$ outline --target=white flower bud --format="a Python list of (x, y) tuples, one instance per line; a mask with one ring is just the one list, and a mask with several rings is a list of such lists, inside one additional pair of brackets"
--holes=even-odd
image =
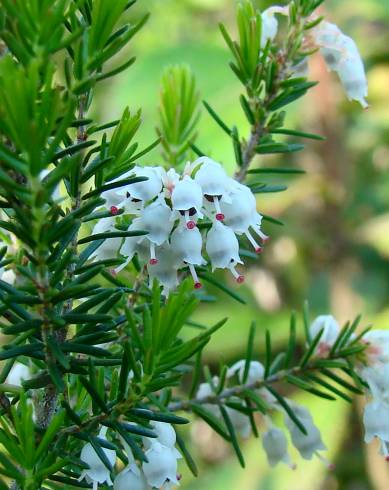
[(385, 363), (389, 362), (389, 330), (371, 330), (362, 336), (362, 341), (368, 345), (365, 351), (369, 364), (381, 363)]
[[(176, 440), (176, 433), (172, 425), (168, 423), (157, 421), (151, 421), (152, 430), (157, 434), (157, 441), (164, 446), (170, 447), (174, 447)], [(153, 443), (156, 439), (150, 439)]]
[(174, 484), (178, 484), (177, 473), (177, 451), (173, 448), (167, 447), (155, 441), (145, 453), (145, 454), (149, 462), (144, 462), (142, 467), (148, 484), (153, 487), (159, 488), (168, 480)]
[(164, 194), (166, 198), (171, 198), (174, 189), (176, 185), (179, 181), (180, 180), (180, 176), (173, 167), (167, 171), (161, 167), (157, 167), (160, 169), (160, 172), (164, 188)]
[(201, 282), (200, 284), (194, 265), (201, 265), (206, 263), (201, 254), (202, 248), (202, 237), (198, 228), (190, 229), (182, 226), (178, 226), (171, 236), (171, 244), (172, 250), (176, 255), (179, 260), (185, 262), (188, 266), (194, 281), (194, 287), (197, 289), (201, 287)]
[(219, 222), (215, 222), (207, 235), (206, 250), (211, 260), (213, 271), (217, 268), (225, 268), (229, 269), (236, 279), (238, 283), (244, 282), (244, 276), (240, 275), (235, 269), (235, 265), (238, 263), (243, 263), (239, 256), (239, 243), (234, 233), (231, 229)]
[(29, 379), (31, 374), (29, 369), (26, 365), (19, 362), (15, 362), (12, 368), (7, 377), (7, 383), (13, 385), (18, 386), (22, 386), (22, 381)]
[(334, 344), (340, 332), (340, 328), (335, 318), (331, 315), (319, 315), (313, 322), (309, 328), (309, 332), (311, 339), (315, 338), (322, 329), (323, 331), (320, 340), (316, 348), (316, 354), (319, 356), (326, 356), (329, 352)]
[(283, 462), (293, 469), (296, 467), (292, 463), (290, 457), (288, 453), (288, 445), (286, 436), (284, 432), (280, 429), (273, 426), (263, 434), (262, 439), (262, 444), (267, 456), (268, 462), (271, 467), (275, 467), (278, 463)]
[(274, 6), (263, 11), (261, 15), (262, 20), (261, 35), (261, 47), (264, 48), (268, 40), (272, 41), (276, 37), (278, 30), (278, 22), (275, 16), (276, 13), (288, 15), (288, 7)]
[(172, 193), (172, 201), (173, 209), (180, 212), (184, 217), (188, 229), (193, 229), (197, 223), (190, 218), (196, 214), (201, 218), (202, 216), (201, 210), (203, 201), (202, 187), (189, 176), (185, 176), (183, 180), (177, 182)]
[[(149, 180), (131, 184), (125, 187), (126, 193), (129, 194), (129, 198), (133, 200), (137, 200), (145, 202), (154, 198), (162, 191), (162, 182), (161, 173), (159, 167), (144, 167), (136, 166), (128, 172), (128, 176), (147, 177)], [(120, 180), (126, 177), (122, 176), (121, 175)]]
[[(200, 384), (196, 393), (196, 398), (200, 399), (215, 396), (215, 393), (210, 383), (200, 383)], [(206, 410), (210, 411), (213, 415), (217, 417), (221, 417), (220, 409), (217, 404), (207, 403), (203, 403), (202, 405)], [(219, 383), (219, 379), (216, 375), (213, 379), (213, 383), (216, 387)]]
[[(226, 407), (226, 410), (232, 424), (237, 433), (243, 438), (246, 439), (250, 436), (251, 432), (251, 425), (248, 416), (241, 412), (237, 410), (233, 409), (229, 407)], [(235, 400), (239, 402), (239, 399)]]
[[(88, 483), (93, 483), (93, 490), (97, 489), (98, 485), (105, 482), (109, 485), (113, 485), (110, 477), (110, 473), (99, 457), (90, 443), (88, 443), (83, 448), (81, 452), (80, 459), (89, 465), (89, 469), (83, 470), (80, 476), (79, 481), (85, 478)], [(101, 447), (112, 467), (114, 466), (116, 459), (116, 451)], [(108, 428), (104, 427), (100, 430), (99, 437), (104, 439)]]
[(5, 270), (4, 268), (0, 268), (0, 279), (5, 282), (11, 285), (13, 285), (15, 281), (16, 277), (16, 276), (13, 270), (11, 269)]
[[(261, 363), (257, 361), (251, 361), (249, 367), (247, 381), (248, 385), (257, 381), (262, 381), (264, 377), (265, 369)], [(229, 368), (227, 372), (227, 377), (232, 377), (238, 371), (238, 378), (240, 383), (243, 383), (244, 374), (246, 362), (243, 358), (243, 360), (238, 361)]]
[(146, 479), (142, 471), (135, 472), (133, 467), (127, 467), (119, 473), (116, 477), (114, 481), (113, 486), (114, 490), (148, 490), (151, 488), (147, 483)]
[[(327, 449), (322, 441), (320, 432), (314, 424), (311, 416), (308, 410), (302, 406), (293, 405), (292, 408), (295, 414), (306, 430), (307, 434), (304, 434), (288, 415), (285, 418), (285, 422), (290, 432), (292, 441), (294, 445), (304, 459), (310, 460), (315, 453), (319, 457), (318, 451)], [(322, 455), (319, 459), (323, 459)]]

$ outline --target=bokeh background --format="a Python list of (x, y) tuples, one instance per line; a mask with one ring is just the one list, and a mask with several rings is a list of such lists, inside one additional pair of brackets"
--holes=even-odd
[[(363, 312), (363, 327), (372, 322), (376, 328), (389, 328), (389, 0), (326, 0), (323, 13), (357, 41), (365, 61), (369, 80), (369, 110), (363, 111), (358, 104), (348, 102), (336, 77), (328, 73), (319, 57), (314, 55), (310, 63), (310, 78), (321, 82), (304, 99), (290, 106), (288, 127), (319, 133), (327, 138), (325, 142), (306, 142), (306, 151), (290, 156), (262, 156), (255, 165), (274, 166), (293, 166), (306, 170), (306, 175), (275, 179), (275, 183), (288, 184), (288, 191), (275, 194), (259, 194), (258, 209), (283, 221), (284, 227), (266, 223), (265, 230), (272, 238), (259, 260), (248, 262), (247, 283), (239, 292), (247, 301), (246, 307), (213, 290), (218, 301), (201, 306), (195, 319), (209, 325), (227, 315), (230, 320), (207, 348), (205, 361), (216, 371), (220, 359), (230, 363), (244, 356), (247, 333), (252, 318), (257, 322), (256, 354), (260, 360), (263, 350), (264, 329), (270, 328), (277, 350), (287, 342), (289, 316), (292, 309), (300, 312), (304, 300), (308, 298), (312, 315), (331, 312), (342, 323)], [(147, 9), (152, 15), (150, 21), (133, 43), (132, 48), (138, 59), (133, 67), (101, 87), (94, 109), (103, 122), (119, 116), (126, 104), (132, 109), (143, 108), (143, 122), (139, 138), (141, 144), (147, 145), (154, 139), (158, 111), (159, 83), (164, 67), (169, 64), (187, 63), (195, 73), (201, 97), (209, 102), (229, 125), (236, 124), (243, 135), (247, 128), (238, 101), (241, 88), (228, 66), (230, 56), (220, 36), (217, 25), (221, 20), (234, 32), (234, 0), (149, 0), (138, 4), (135, 11), (139, 15)], [(268, 468), (259, 440), (252, 439), (243, 444), (248, 469), (242, 470), (228, 447), (202, 423), (196, 422), (191, 429), (194, 441), (191, 446), (201, 469), (200, 478), (194, 479), (185, 469), (181, 488), (188, 490), (347, 490), (389, 489), (389, 466), (377, 454), (377, 446), (364, 446), (361, 419), (362, 400), (355, 401), (352, 406), (341, 400), (334, 403), (296, 394), (310, 408), (328, 446), (328, 458), (336, 464), (336, 470), (330, 473), (319, 460), (309, 462), (298, 459), (298, 470), (292, 471), (286, 467)], [(198, 147), (233, 171), (233, 151), (229, 140), (208, 115), (203, 112), (199, 126)], [(145, 165), (160, 163), (159, 149), (144, 158)], [(271, 2), (257, 0), (258, 7), (265, 9)], [(228, 283), (228, 277), (220, 277)]]

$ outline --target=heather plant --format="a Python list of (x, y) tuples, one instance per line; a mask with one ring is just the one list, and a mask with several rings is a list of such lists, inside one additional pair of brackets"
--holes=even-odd
[[(329, 313), (310, 320), (307, 304), (301, 316), (291, 313), (287, 349), (274, 355), (271, 330), (265, 334), (265, 358), (255, 359), (256, 326), (254, 317), (250, 330), (245, 358), (230, 366), (222, 363), (214, 373), (202, 361), (202, 354), (213, 334), (223, 327), (228, 336), (227, 318), (211, 326), (192, 321), (194, 312), (213, 297), (206, 291), (209, 284), (243, 305), (238, 286), (244, 281), (245, 260), (260, 260), (277, 219), (260, 213), (260, 204), (268, 193), (285, 190), (284, 186), (269, 184), (269, 176), (302, 172), (297, 168), (264, 167), (260, 155), (303, 151), (303, 139), (321, 140), (321, 136), (285, 127), (285, 116), (290, 104), (304, 96), (317, 82), (309, 80), (309, 57), (319, 52), (330, 70), (336, 72), (348, 98), (366, 107), (367, 85), (363, 64), (354, 41), (316, 12), (323, 0), (297, 0), (259, 12), (249, 0), (237, 4), (237, 41), (222, 24), (219, 28), (233, 59), (229, 65), (243, 88), (239, 101), (251, 131), (246, 135), (224, 122), (207, 101), (204, 110), (228, 136), (234, 151), (236, 170), (233, 176), (196, 145), (201, 101), (193, 74), (187, 66), (171, 66), (162, 74), (156, 139), (140, 149), (136, 139), (142, 128), (142, 110), (125, 108), (119, 120), (97, 121), (92, 118), (95, 89), (135, 63), (134, 55), (123, 61), (135, 35), (145, 27), (148, 15), (134, 19), (131, 0), (0, 0), (0, 205), (1, 209), (0, 308), (2, 336), (0, 383), (0, 487), (29, 489), (74, 487), (127, 489), (171, 488), (180, 483), (180, 465), (186, 464), (195, 476), (198, 470), (180, 428), (198, 416), (233, 447), (240, 465), (245, 465), (241, 441), (251, 435), (260, 439), (271, 467), (281, 463), (295, 467), (287, 448), (294, 444), (303, 459), (319, 458), (331, 469), (325, 454), (326, 444), (308, 409), (286, 396), (288, 386), (328, 400), (342, 399), (350, 402), (353, 394), (365, 394), (368, 399), (364, 414), (367, 443), (378, 437), (384, 457), (389, 458), (388, 388), (389, 337), (386, 332), (362, 327), (360, 315), (341, 327)], [(145, 155), (158, 146), (162, 157), (155, 165), (144, 165)], [(221, 280), (214, 270), (223, 269), (236, 281)]]

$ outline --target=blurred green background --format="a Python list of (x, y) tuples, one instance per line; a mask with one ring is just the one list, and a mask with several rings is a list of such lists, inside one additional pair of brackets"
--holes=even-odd
[[(256, 344), (259, 359), (263, 350), (263, 334), (266, 327), (271, 330), (277, 348), (285, 344), (288, 331), (288, 318), (292, 308), (300, 311), (304, 298), (309, 300), (312, 315), (332, 312), (341, 323), (363, 312), (363, 325), (373, 323), (376, 328), (389, 328), (389, 0), (327, 0), (322, 11), (328, 18), (356, 40), (365, 59), (369, 82), (369, 109), (365, 112), (355, 103), (348, 102), (336, 77), (328, 73), (319, 57), (314, 55), (310, 63), (310, 78), (321, 82), (303, 100), (290, 106), (288, 127), (319, 133), (327, 137), (325, 142), (307, 142), (305, 151), (292, 156), (262, 156), (254, 165), (273, 166), (297, 166), (307, 171), (305, 176), (276, 179), (276, 183), (288, 183), (289, 190), (276, 194), (259, 194), (258, 210), (281, 219), (286, 225), (265, 224), (265, 231), (272, 237), (262, 256), (247, 263), (247, 283), (239, 292), (248, 300), (245, 307), (216, 292), (218, 301), (202, 306), (197, 315), (197, 320), (209, 325), (227, 315), (230, 320), (207, 349), (206, 361), (216, 371), (220, 359), (230, 363), (243, 356), (250, 320), (255, 319), (259, 328)], [(241, 88), (228, 66), (230, 56), (220, 36), (217, 25), (221, 20), (234, 32), (234, 2), (230, 0), (148, 0), (136, 6), (139, 15), (147, 9), (152, 14), (150, 21), (132, 45), (133, 54), (138, 57), (136, 64), (118, 77), (100, 87), (95, 110), (103, 122), (119, 116), (126, 104), (133, 110), (142, 107), (144, 120), (140, 133), (140, 144), (147, 145), (155, 138), (159, 83), (165, 65), (175, 63), (187, 63), (194, 71), (201, 96), (212, 105), (228, 124), (237, 124), (241, 134), (248, 134), (238, 100)], [(320, 461), (309, 462), (296, 458), (298, 469), (292, 472), (288, 467), (268, 468), (259, 440), (252, 439), (243, 444), (248, 468), (242, 471), (228, 447), (201, 422), (192, 425), (193, 451), (202, 468), (200, 477), (194, 480), (185, 469), (181, 488), (189, 490), (317, 490), (360, 490), (389, 488), (389, 468), (377, 453), (377, 447), (364, 446), (361, 419), (362, 400), (357, 401), (351, 406), (340, 400), (334, 403), (307, 397), (301, 397), (313, 413), (329, 449), (328, 456), (337, 466), (331, 474)], [(229, 140), (204, 112), (199, 125), (198, 146), (233, 172), (233, 151)], [(144, 158), (143, 164), (160, 164), (160, 157), (158, 148)], [(257, 0), (258, 7), (265, 8), (271, 2)]]

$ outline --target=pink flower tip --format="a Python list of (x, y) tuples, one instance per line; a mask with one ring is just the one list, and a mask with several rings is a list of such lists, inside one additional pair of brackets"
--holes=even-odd
[(192, 220), (190, 221), (188, 221), (187, 224), (187, 228), (190, 230), (194, 229), (196, 225), (196, 223)]
[(328, 468), (330, 471), (334, 471), (336, 469), (336, 465), (334, 463), (330, 463), (328, 466)]
[(245, 280), (245, 277), (243, 275), (239, 275), (236, 280), (236, 281), (238, 284), (242, 284)]
[(177, 474), (176, 477), (179, 482), (182, 478), (182, 475), (181, 474)]
[(194, 289), (198, 289), (202, 288), (202, 284), (200, 282), (196, 282), (194, 285)]
[(270, 237), (268, 236), (266, 236), (262, 238), (262, 242), (265, 243), (269, 241), (270, 239)]
[(117, 215), (119, 211), (119, 209), (115, 206), (111, 206), (110, 211), (111, 215)]
[(156, 265), (158, 263), (158, 259), (155, 258), (151, 258), (149, 261), (150, 265)]
[(225, 215), (222, 213), (217, 213), (215, 217), (216, 217), (216, 220), (221, 221), (223, 221), (225, 219)]
[(258, 254), (262, 253), (263, 251), (263, 247), (258, 247), (255, 249), (255, 253)]

